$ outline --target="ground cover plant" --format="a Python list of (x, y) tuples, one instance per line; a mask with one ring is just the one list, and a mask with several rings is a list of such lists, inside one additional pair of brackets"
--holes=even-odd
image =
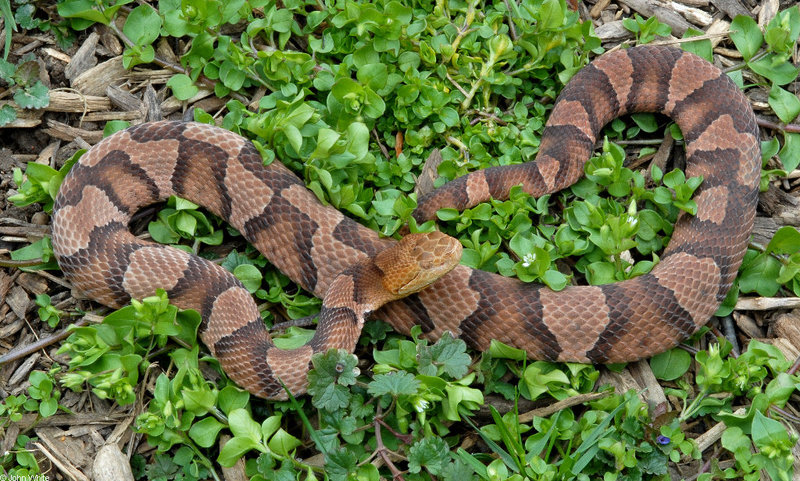
[[(498, 344), (481, 354), (449, 336), (430, 342), (416, 329), (410, 338), (395, 333), (379, 319), (367, 325), (355, 355), (333, 351), (315, 358), (308, 396), (277, 403), (256, 399), (227, 379), (197, 338), (199, 314), (174, 308), (163, 292), (114, 312), (86, 313), (97, 305), (76, 301), (60, 283), (48, 236), (7, 241), (1, 289), (9, 293), (20, 268), (51, 282), (21, 312), (45, 337), (79, 319), (49, 351), (54, 359), (24, 366), (21, 355), (5, 355), (0, 405), (0, 474), (20, 477), (44, 474), (67, 478), (70, 471), (49, 464), (47, 422), (73, 412), (123, 413), (131, 424), (123, 443), (136, 479), (268, 479), (483, 479), (793, 479), (799, 418), (796, 352), (770, 340), (761, 326), (800, 323), (798, 310), (752, 313), (748, 299), (775, 301), (800, 295), (800, 234), (786, 213), (767, 235), (753, 240), (734, 286), (714, 321), (680, 347), (635, 365), (605, 367), (526, 360), (523, 352)], [(0, 124), (22, 125), (32, 111), (46, 111), (51, 136), (63, 120), (80, 126), (70, 133), (109, 133), (162, 114), (222, 125), (253, 140), (267, 162), (282, 162), (299, 175), (318, 198), (384, 235), (395, 236), (406, 223), (412, 231), (434, 229), (432, 222), (417, 226), (411, 217), (420, 182), (441, 183), (475, 169), (533, 160), (553, 100), (569, 78), (595, 56), (619, 43), (599, 36), (586, 11), (558, 0), (437, 1), (165, 0), (154, 2), (64, 0), (45, 5), (27, 1), (0, 0), (6, 36), (0, 75), (4, 85)], [(467, 265), (559, 289), (572, 282), (604, 284), (649, 272), (667, 242), (679, 211), (694, 212), (692, 194), (703, 179), (686, 177), (664, 153), (682, 142), (681, 132), (667, 118), (639, 113), (610, 123), (582, 181), (561, 193), (534, 199), (515, 188), (508, 201), (492, 201), (461, 212), (440, 210), (436, 226), (461, 240)], [(797, 54), (800, 8), (787, 5), (766, 17), (734, 16), (724, 39), (690, 28), (684, 32), (652, 16), (626, 15), (619, 25), (627, 46), (684, 36), (679, 46), (721, 64), (759, 107), (763, 151), (762, 190), (797, 197), (800, 142)], [(218, 261), (238, 276), (257, 299), (269, 326), (314, 315), (321, 304), (275, 269), (226, 224), (186, 200), (175, 198), (135, 220), (135, 232)], [(84, 41), (102, 45), (90, 56), (115, 57), (121, 72), (131, 72), (124, 89), (148, 100), (148, 89), (163, 96), (121, 120), (88, 107), (96, 93), (82, 93), (79, 110), (47, 110), (64, 95), (47, 82), (47, 66), (33, 50), (19, 53), (22, 34), (46, 36), (52, 46), (75, 55)], [(61, 180), (82, 151), (49, 162), (12, 163), (6, 181), (10, 213), (50, 212)], [(275, 342), (291, 348), (309, 340), (311, 330), (291, 325)], [(20, 314), (9, 305), (4, 320)], [(8, 382), (19, 371), (19, 385)]]

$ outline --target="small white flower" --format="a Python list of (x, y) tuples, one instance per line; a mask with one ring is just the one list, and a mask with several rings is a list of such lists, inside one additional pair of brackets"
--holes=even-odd
[(536, 260), (536, 254), (534, 253), (528, 253), (523, 256), (522, 262), (522, 266), (526, 268), (530, 267)]

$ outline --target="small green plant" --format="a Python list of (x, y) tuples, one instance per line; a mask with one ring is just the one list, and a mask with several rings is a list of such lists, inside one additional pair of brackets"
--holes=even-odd
[(150, 223), (147, 230), (155, 241), (166, 244), (177, 244), (180, 239), (191, 239), (194, 243), (195, 252), (200, 244), (218, 245), (222, 242), (223, 231), (215, 228), (207, 216), (198, 210), (199, 206), (189, 201), (173, 196), (167, 201), (167, 207), (159, 211), (157, 220)]
[[(737, 16), (731, 24), (731, 39), (746, 61), (741, 67), (746, 67), (763, 79), (762, 83), (770, 86), (769, 102), (770, 106), (783, 123), (789, 123), (796, 119), (800, 113), (800, 98), (782, 87), (797, 79), (799, 70), (788, 60), (800, 34), (800, 7), (794, 6), (778, 13), (767, 25), (763, 34), (754, 20), (746, 16)], [(781, 161), (786, 172), (794, 170), (800, 163), (800, 134), (783, 131), (784, 145), (777, 154)], [(765, 150), (773, 156), (778, 145), (778, 139), (773, 139)]]
[(638, 44), (646, 44), (652, 42), (656, 36), (665, 37), (671, 33), (671, 27), (661, 22), (654, 16), (644, 20), (638, 13), (632, 18), (627, 18), (623, 19), (623, 26), (635, 35)]
[(47, 323), (51, 328), (55, 328), (64, 312), (59, 310), (52, 305), (50, 296), (46, 294), (40, 294), (36, 296), (35, 302), (38, 307), (39, 305), (38, 314), (41, 320)]
[(157, 295), (140, 301), (132, 301), (132, 305), (119, 310), (105, 318), (103, 323), (97, 326), (77, 327), (58, 351), (70, 355), (69, 372), (62, 376), (61, 381), (64, 386), (76, 390), (90, 388), (94, 394), (103, 399), (110, 398), (121, 404), (131, 404), (135, 399), (135, 387), (149, 362), (148, 357), (152, 350), (164, 347), (170, 335), (185, 345), (198, 345), (196, 331), (201, 319), (195, 311), (180, 311), (175, 307), (170, 305), (163, 291), (159, 291)]
[(52, 416), (56, 412), (61, 394), (59, 390), (55, 389), (56, 385), (53, 373), (47, 373), (40, 371), (33, 371), (29, 377), (30, 386), (28, 390), (31, 399), (36, 401), (38, 405), (38, 412), (43, 417), (47, 417)]
[[(6, 83), (9, 88), (13, 93), (13, 99), (16, 106), (22, 109), (39, 109), (49, 105), (49, 90), (39, 79), (39, 65), (31, 53), (21, 59), (17, 64), (10, 63), (5, 59), (0, 59), (0, 80)], [(15, 108), (11, 105), (6, 103), (0, 109), (0, 126), (5, 125), (15, 120), (17, 116)], [(11, 29), (7, 27), (6, 31), (10, 40)], [(6, 41), (6, 50), (10, 42)]]
[(28, 443), (37, 439), (21, 434), (17, 438), (12, 449), (4, 453), (0, 453), (0, 468), (12, 479), (16, 477), (24, 479), (29, 479), (33, 478), (41, 472), (33, 452), (27, 448)]
[(23, 206), (38, 203), (42, 204), (45, 211), (51, 211), (60, 185), (67, 173), (85, 150), (78, 150), (58, 171), (46, 165), (33, 162), (28, 163), (24, 175), (20, 169), (14, 168), (14, 181), (18, 187), (18, 193), (10, 196), (9, 200), (18, 206)]
[[(26, 394), (10, 395), (0, 401), (0, 433), (5, 434), (12, 423), (16, 423), (22, 420), (24, 415), (34, 415), (36, 419), (49, 417), (55, 414), (60, 407), (58, 403), (61, 397), (61, 391), (56, 388), (57, 384), (55, 379), (58, 369), (56, 366), (51, 372), (31, 371), (28, 380), (30, 384)], [(0, 473), (14, 477), (29, 478), (41, 472), (33, 454), (27, 447), (28, 443), (35, 440), (24, 434), (18, 434), (12, 450), (0, 454)]]

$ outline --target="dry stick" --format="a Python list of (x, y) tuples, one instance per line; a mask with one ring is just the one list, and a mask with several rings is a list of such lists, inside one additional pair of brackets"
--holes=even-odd
[(791, 309), (800, 307), (800, 297), (781, 297), (777, 298), (767, 297), (749, 297), (747, 298), (741, 298), (737, 300), (735, 308), (737, 310), (759, 311), (781, 309)]
[(373, 127), (372, 132), (376, 142), (378, 145), (382, 153), (387, 160), (391, 158), (388, 149), (381, 140), (377, 131), (375, 127), (374, 129)]
[(757, 117), (757, 123), (759, 126), (773, 130), (776, 130), (793, 133), (800, 133), (800, 124), (784, 124), (782, 125), (760, 117)]
[(58, 332), (48, 337), (40, 339), (32, 343), (25, 346), (19, 347), (8, 352), (0, 357), (0, 365), (25, 357), (35, 352), (58, 342), (66, 338), (72, 333), (70, 329), (71, 326), (81, 327), (89, 323), (87, 315), (76, 322)]
[(508, 16), (509, 32), (512, 39), (515, 43), (518, 39), (517, 33), (515, 27), (511, 9), (508, 0), (504, 0), (505, 5), (508, 12)]
[[(738, 70), (740, 70), (747, 66), (747, 62), (740, 62), (740, 63), (733, 65), (722, 70), (723, 73), (729, 73)], [(753, 56), (748, 62), (752, 62), (762, 58), (766, 56), (769, 51), (763, 50)], [(696, 36), (692, 38), (697, 38)]]
[(12, 259), (0, 258), (0, 267), (13, 267), (17, 268), (34, 266), (42, 264), (43, 260), (40, 258), (35, 259), (17, 260)]
[(400, 433), (395, 430), (380, 417), (376, 417), (375, 420), (388, 430), (397, 438), (402, 442), (406, 444), (411, 444), (413, 441), (413, 435), (409, 434), (404, 434)]
[(800, 357), (798, 357), (795, 361), (793, 365), (791, 367), (787, 372), (788, 374), (793, 376), (800, 368)]
[(394, 481), (404, 481), (402, 473), (393, 463), (387, 454), (388, 448), (383, 444), (381, 432), (381, 424), (379, 421), (382, 415), (382, 410), (379, 404), (376, 404), (377, 410), (374, 422), (375, 435), (376, 439), (376, 448), (381, 458), (392, 473)]
[(573, 396), (544, 407), (531, 410), (519, 415), (518, 419), (520, 423), (526, 423), (532, 421), (534, 417), (545, 417), (565, 408), (604, 398), (612, 394), (612, 392), (597, 392), (593, 393), (589, 393)]

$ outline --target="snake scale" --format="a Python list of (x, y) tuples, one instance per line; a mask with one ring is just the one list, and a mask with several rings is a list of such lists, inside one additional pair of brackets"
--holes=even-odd
[[(686, 144), (686, 175), (705, 179), (695, 194), (697, 215), (680, 215), (667, 248), (652, 272), (623, 282), (599, 286), (569, 286), (561, 292), (459, 265), (424, 290), (398, 300), (375, 292), (381, 282), (386, 286), (416, 261), (401, 260), (397, 267), (386, 260), (404, 258), (404, 254), (382, 254), (398, 249), (399, 241), (384, 238), (321, 202), (280, 161), (264, 166), (257, 150), (244, 138), (210, 125), (166, 121), (141, 124), (108, 137), (86, 152), (64, 180), (56, 200), (53, 219), (53, 246), (59, 265), (76, 288), (97, 301), (115, 308), (164, 288), (176, 306), (198, 310), (202, 314), (201, 337), (233, 380), (259, 397), (286, 398), (278, 378), (294, 393), (303, 393), (311, 354), (334, 346), (353, 350), (363, 319), (388, 301), (376, 314), (405, 334), (417, 323), (427, 336), (435, 338), (448, 330), (477, 349), (487, 349), (492, 338), (522, 349), (535, 359), (601, 363), (622, 362), (648, 357), (672, 347), (708, 321), (731, 286), (746, 249), (755, 215), (761, 151), (755, 117), (747, 99), (726, 75), (704, 59), (674, 48), (645, 46), (606, 53), (577, 73), (560, 94), (545, 127), (536, 162), (489, 168), (460, 177), (423, 197), (414, 216), (419, 220), (431, 218), (440, 207), (466, 208), (489, 198), (505, 199), (511, 186), (520, 185), (536, 197), (565, 188), (579, 179), (603, 125), (625, 113), (648, 111), (666, 114), (680, 125)], [(310, 343), (291, 352), (273, 346), (252, 297), (230, 273), (213, 263), (172, 248), (137, 239), (128, 230), (128, 221), (138, 209), (174, 194), (189, 199), (225, 219), (288, 277), (324, 300), (321, 327)], [(442, 235), (406, 243), (437, 276), (451, 268), (461, 251)], [(405, 296), (428, 281), (398, 293)], [(438, 265), (431, 257), (444, 256)]]

